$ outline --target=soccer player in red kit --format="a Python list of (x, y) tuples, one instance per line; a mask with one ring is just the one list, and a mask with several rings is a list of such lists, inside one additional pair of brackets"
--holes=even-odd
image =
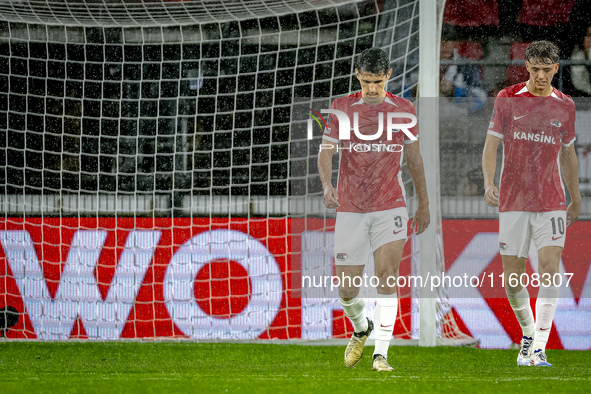
[[(413, 225), (417, 227), (417, 234), (422, 233), (430, 223), (429, 205), (422, 158), (419, 148), (415, 108), (411, 102), (386, 92), (385, 86), (392, 72), (387, 54), (376, 47), (362, 52), (356, 59), (355, 72), (361, 86), (361, 91), (335, 100), (330, 108), (347, 114), (353, 130), (358, 125), (357, 130), (350, 131), (350, 138), (341, 140), (339, 117), (331, 113), (329, 125), (324, 135), (318, 159), (318, 168), (324, 191), (324, 203), (327, 208), (337, 208), (337, 217), (335, 227), (335, 264), (339, 278), (360, 278), (372, 252), (379, 282), (377, 289), (378, 295), (375, 312), (375, 348), (372, 365), (372, 370), (383, 371), (393, 370), (387, 361), (387, 354), (395, 323), (398, 306), (395, 283), (407, 234), (408, 213), (406, 207), (405, 192), (400, 169), (404, 149), (407, 157), (407, 163), (418, 197), (419, 205), (414, 217)], [(354, 326), (354, 332), (345, 351), (345, 366), (352, 368), (361, 360), (365, 343), (374, 328), (374, 322), (366, 318), (364, 309), (365, 303), (353, 281), (342, 280), (340, 284), (339, 295), (341, 305)], [(337, 190), (331, 181), (333, 153), (341, 152)], [(398, 125), (408, 124), (408, 129), (398, 128), (387, 131), (388, 113), (397, 113), (397, 117), (390, 119)]]
[[(559, 48), (549, 41), (537, 41), (530, 44), (526, 51), (526, 67), (530, 75), (529, 80), (502, 90), (497, 96), (485, 143), (482, 160), (485, 188), (484, 198), (488, 206), (499, 207), (499, 242), (504, 272), (506, 293), (510, 304), (522, 329), (522, 342), (516, 365), (552, 366), (546, 360), (545, 349), (557, 304), (559, 289), (554, 281), (554, 275), (559, 273), (559, 265), (567, 230), (579, 217), (581, 200), (578, 181), (578, 164), (574, 147), (575, 135), (575, 108), (572, 99), (551, 86), (551, 81), (558, 68)], [(540, 283), (536, 306), (536, 320), (534, 321), (527, 288), (522, 286), (519, 278), (525, 271), (525, 263), (532, 239), (538, 250)], [(503, 159), (499, 189), (493, 184), (496, 166), (497, 148), (502, 140), (503, 146)], [(561, 171), (573, 201), (566, 207), (565, 196)]]

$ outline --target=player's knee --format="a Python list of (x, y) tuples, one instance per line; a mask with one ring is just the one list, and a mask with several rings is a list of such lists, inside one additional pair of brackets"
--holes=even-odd
[(380, 268), (376, 268), (376, 277), (381, 281), (379, 282), (386, 281), (388, 277), (395, 277), (398, 270), (398, 266), (391, 265), (386, 267)]
[(359, 292), (359, 288), (339, 288), (339, 295), (343, 300), (348, 301), (358, 296)]
[(510, 274), (520, 274), (525, 272), (526, 261), (525, 258), (517, 258), (511, 255), (510, 258), (503, 256), (503, 269), (506, 276)]
[(551, 262), (548, 262), (544, 263), (540, 261), (539, 264), (539, 272), (540, 276), (543, 281), (542, 283), (546, 284), (548, 282), (554, 279), (557, 274), (559, 274), (559, 269), (558, 264), (555, 264)]
[(395, 288), (396, 286), (397, 275), (393, 272), (387, 272), (380, 276), (376, 276), (378, 277), (378, 291), (379, 293), (379, 289), (390, 288)]
[(538, 266), (540, 275), (550, 275), (552, 278), (555, 274), (559, 273), (559, 269), (560, 255), (556, 256), (539, 256)]
[(559, 269), (551, 264), (549, 264), (545, 267), (540, 267), (540, 274), (548, 274), (551, 276), (552, 276), (559, 273)]
[(512, 297), (514, 296), (522, 290), (523, 286), (520, 284), (519, 284), (515, 286), (511, 286), (506, 282), (504, 288), (505, 286), (505, 291), (507, 295), (507, 296)]
[(521, 276), (524, 271), (518, 269), (516, 270), (505, 270), (504, 275), (504, 285), (505, 291), (508, 296), (512, 296), (518, 293), (523, 287), (521, 280)]

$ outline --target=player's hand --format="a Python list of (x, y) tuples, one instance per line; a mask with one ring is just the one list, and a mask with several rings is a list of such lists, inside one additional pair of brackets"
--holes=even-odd
[(581, 208), (579, 203), (570, 202), (572, 203), (568, 206), (566, 214), (567, 224), (567, 228), (574, 224), (578, 218)]
[(493, 185), (494, 186), (489, 186), (486, 190), (484, 195), (484, 199), (487, 205), (491, 207), (497, 207), (499, 206), (499, 202), (498, 195), (499, 197), (499, 192), (497, 187)]
[(419, 206), (414, 215), (413, 219), (411, 223), (411, 227), (416, 233), (418, 235), (422, 233), (426, 230), (430, 223), (430, 213), (428, 205), (426, 206)]
[(338, 202), (338, 194), (337, 189), (336, 189), (330, 185), (326, 185), (324, 188), (324, 196), (323, 201), (327, 209), (334, 209), (339, 207), (340, 205)]

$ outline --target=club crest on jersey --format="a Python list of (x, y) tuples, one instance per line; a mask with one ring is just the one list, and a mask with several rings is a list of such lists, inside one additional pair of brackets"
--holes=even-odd
[(561, 123), (557, 120), (555, 119), (551, 121), (551, 125), (555, 126), (556, 127), (560, 127), (561, 125)]
[(347, 260), (348, 256), (346, 253), (337, 253), (336, 257), (338, 261), (343, 261)]

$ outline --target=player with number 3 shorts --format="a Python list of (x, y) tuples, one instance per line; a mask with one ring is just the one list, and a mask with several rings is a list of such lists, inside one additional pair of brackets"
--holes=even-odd
[[(376, 342), (371, 368), (376, 371), (393, 371), (387, 360), (398, 308), (395, 282), (387, 278), (396, 278), (407, 233), (408, 216), (404, 186), (400, 169), (404, 151), (419, 203), (414, 218), (418, 235), (429, 226), (430, 215), (423, 163), (419, 148), (415, 108), (411, 102), (385, 91), (385, 86), (392, 73), (389, 60), (385, 52), (375, 47), (362, 52), (355, 61), (355, 72), (362, 91), (333, 100), (328, 126), (325, 131), (318, 158), (318, 168), (323, 187), (325, 207), (337, 210), (334, 253), (337, 277), (350, 279), (341, 281), (339, 287), (339, 300), (346, 314), (353, 324), (354, 332), (345, 351), (345, 366), (352, 368), (361, 360), (365, 343), (373, 330)], [(376, 309), (373, 321), (365, 316), (365, 301), (360, 296), (354, 278), (363, 276), (363, 270), (372, 255), (378, 280)], [(338, 151), (340, 155), (338, 189), (332, 186), (332, 156)]]

